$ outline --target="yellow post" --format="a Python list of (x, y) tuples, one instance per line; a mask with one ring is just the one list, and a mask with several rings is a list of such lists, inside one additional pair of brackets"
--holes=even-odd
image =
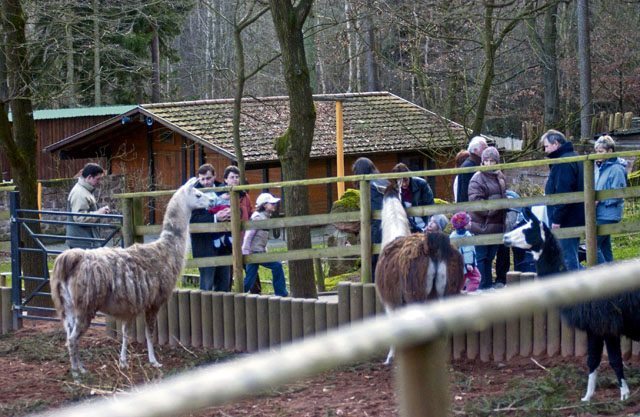
[[(37, 207), (40, 212), (42, 210), (42, 184), (39, 180), (37, 183)], [(41, 221), (42, 219), (42, 215), (43, 214), (39, 213), (39, 217)]]
[[(343, 133), (343, 105), (341, 101), (336, 101), (336, 162), (337, 176), (341, 177), (345, 175), (344, 170), (344, 156)], [(337, 187), (338, 199), (341, 198), (345, 191), (345, 182), (338, 182)]]

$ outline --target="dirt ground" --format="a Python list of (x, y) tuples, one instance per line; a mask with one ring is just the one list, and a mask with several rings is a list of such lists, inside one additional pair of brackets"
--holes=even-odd
[[(146, 348), (135, 342), (131, 348), (131, 368), (125, 372), (117, 368), (118, 342), (107, 338), (101, 329), (93, 329), (81, 341), (83, 360), (91, 373), (80, 383), (74, 383), (68, 372), (68, 361), (63, 334), (57, 323), (26, 322), (25, 328), (13, 334), (0, 337), (0, 416), (16, 416), (53, 409), (102, 396), (108, 396), (130, 389), (135, 385), (163, 378), (194, 367), (235, 358), (238, 354), (202, 349), (158, 348), (158, 358), (164, 365), (161, 372), (146, 365)], [(537, 416), (626, 416), (640, 413), (640, 361), (633, 359), (627, 363), (627, 378), (632, 391), (631, 399), (622, 404), (618, 399), (619, 393), (612, 372), (603, 364), (595, 399), (587, 406), (579, 401), (586, 383), (585, 359), (551, 358), (519, 358), (506, 363), (485, 363), (467, 360), (450, 364), (451, 415), (488, 416), (492, 415)], [(302, 381), (271, 389), (252, 398), (190, 414), (197, 417), (212, 416), (296, 416), (308, 417), (351, 416), (399, 416), (393, 381), (394, 368), (382, 365), (382, 357), (371, 361), (345, 367)]]

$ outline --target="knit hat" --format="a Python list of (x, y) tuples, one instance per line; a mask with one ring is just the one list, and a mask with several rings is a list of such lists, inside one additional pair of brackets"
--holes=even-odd
[(459, 212), (453, 215), (452, 219), (451, 217), (451, 222), (454, 229), (461, 229), (465, 228), (465, 226), (469, 224), (470, 220), (470, 217), (466, 212), (462, 211), (464, 212)]
[(481, 159), (482, 161), (483, 162), (490, 159), (495, 161), (496, 163), (500, 163), (500, 156), (498, 150), (494, 147), (487, 147), (482, 153)]
[(441, 214), (436, 214), (431, 217), (429, 221), (435, 223), (440, 229), (440, 231), (444, 231), (445, 228), (448, 223), (448, 220), (446, 216)]

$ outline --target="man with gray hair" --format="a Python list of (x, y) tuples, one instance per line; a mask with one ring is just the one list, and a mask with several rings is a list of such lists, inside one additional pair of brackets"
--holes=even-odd
[[(580, 161), (567, 163), (551, 165), (548, 179), (545, 186), (545, 195), (549, 195), (573, 192), (584, 191), (583, 174), (583, 165)], [(584, 209), (584, 203), (571, 203), (569, 204), (558, 204), (547, 207), (547, 213), (552, 229), (582, 226), (585, 224)], [(540, 142), (549, 158), (553, 159), (570, 157), (578, 155), (574, 150), (571, 142), (566, 140), (565, 136), (559, 131), (551, 129), (542, 135)], [(579, 237), (559, 239), (567, 270), (575, 270), (580, 268), (578, 255)]]
[[(474, 136), (468, 144), (468, 149), (470, 156), (463, 163), (460, 167), (461, 168), (480, 166), (482, 153), (488, 146), (485, 138), (478, 136)], [(474, 174), (474, 172), (459, 174), (457, 183), (458, 185), (456, 202), (464, 202), (469, 201), (468, 192), (468, 188), (470, 181)]]

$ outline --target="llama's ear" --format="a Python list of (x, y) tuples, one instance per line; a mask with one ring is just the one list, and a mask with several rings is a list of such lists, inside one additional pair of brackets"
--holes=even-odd
[(524, 207), (522, 210), (523, 215), (526, 220), (531, 220), (529, 219), (535, 218), (535, 216), (532, 211), (530, 207)]
[(193, 177), (189, 179), (185, 184), (187, 187), (188, 188), (193, 188), (197, 182), (199, 180), (195, 177)]

